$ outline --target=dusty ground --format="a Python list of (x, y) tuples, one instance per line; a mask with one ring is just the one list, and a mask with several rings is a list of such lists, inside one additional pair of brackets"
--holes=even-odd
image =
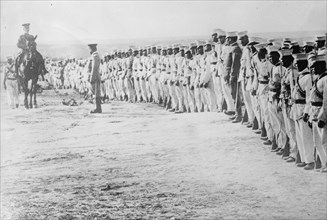
[[(60, 91), (60, 95), (52, 91), (45, 91), (38, 98), (40, 108), (29, 110), (22, 109), (10, 110), (6, 104), (4, 94), (1, 95), (1, 219), (259, 219), (326, 219), (327, 211), (326, 197), (327, 185), (326, 175), (312, 171), (307, 171), (284, 162), (263, 145), (258, 136), (240, 124), (231, 124), (225, 115), (216, 113), (172, 114), (155, 105), (147, 104), (132, 104), (117, 102), (103, 105), (103, 115), (89, 115), (89, 110), (93, 108), (92, 104), (86, 103), (76, 107), (68, 107), (61, 104), (62, 98), (79, 97), (71, 91)], [(110, 189), (101, 191), (108, 184)]]

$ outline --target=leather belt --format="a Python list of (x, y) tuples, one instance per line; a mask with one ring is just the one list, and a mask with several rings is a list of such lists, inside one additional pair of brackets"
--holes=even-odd
[(323, 105), (323, 102), (311, 102), (312, 107), (313, 106), (320, 107)]
[(7, 80), (18, 80), (15, 78), (7, 78)]
[(295, 104), (306, 104), (306, 100), (304, 99), (296, 99), (295, 102)]
[(272, 92), (277, 92), (277, 89), (273, 88), (268, 89)]
[(216, 65), (218, 63), (216, 62), (211, 62), (211, 64)]
[(266, 81), (260, 81), (259, 79), (259, 83), (262, 84), (268, 84), (270, 82)]

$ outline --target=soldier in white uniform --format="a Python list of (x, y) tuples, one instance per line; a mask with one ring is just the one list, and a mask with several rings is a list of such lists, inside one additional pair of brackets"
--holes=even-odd
[[(294, 62), (296, 64), (297, 70), (296, 85), (292, 92), (292, 98), (294, 102), (292, 110), (293, 112), (293, 118), (295, 122), (295, 129), (296, 139), (300, 160), (296, 162), (301, 167), (314, 162), (313, 141), (313, 135), (311, 130), (307, 124), (309, 110), (311, 105), (310, 100), (310, 94), (312, 87), (312, 76), (308, 67), (308, 62), (307, 57), (305, 53), (293, 54), (295, 59)], [(286, 161), (288, 162), (292, 162), (296, 161), (297, 157), (297, 152), (290, 151), (292, 152)]]
[(212, 48), (212, 46), (213, 42), (208, 40), (206, 41), (205, 52), (205, 69), (204, 73), (201, 78), (200, 84), (203, 84), (204, 89), (210, 112), (217, 112), (217, 100), (215, 92), (213, 76), (214, 74), (214, 77), (217, 71), (217, 58), (216, 53)]
[(272, 65), (269, 69), (268, 68), (270, 77), (269, 82), (268, 105), (270, 121), (272, 128), (274, 132), (274, 136), (277, 142), (277, 146), (272, 148), (272, 152), (276, 152), (285, 147), (286, 143), (286, 133), (284, 124), (283, 117), (281, 110), (278, 105), (279, 98), (281, 89), (281, 79), (283, 75), (286, 70), (281, 64), (280, 59), (280, 55), (278, 52), (279, 47), (273, 46), (269, 46), (267, 47), (269, 58), (269, 60)]
[[(326, 127), (324, 126), (323, 115), (326, 113), (322, 113), (321, 108), (322, 110), (324, 96), (323, 98), (324, 87), (327, 87), (326, 80), (327, 76), (326, 67), (326, 59), (325, 54), (320, 54), (322, 55), (318, 55), (312, 56), (309, 60), (309, 65), (312, 70), (317, 77), (313, 83), (313, 87), (310, 94), (311, 107), (309, 113), (309, 123), (312, 123), (313, 138), (314, 146), (324, 168), (327, 162), (326, 142), (327, 142), (326, 135), (322, 135), (326, 132)], [(313, 169), (313, 163), (309, 163), (311, 164), (306, 164), (305, 169)]]
[(8, 58), (7, 56), (7, 63), (4, 67), (4, 78), (3, 82), (4, 86), (4, 89), (7, 90), (8, 100), (8, 102), (11, 108), (14, 109), (19, 107), (19, 92), (17, 76), (14, 64), (13, 59), (10, 55)]
[(292, 108), (293, 102), (291, 96), (291, 91), (293, 91), (295, 86), (295, 81), (298, 73), (293, 64), (294, 59), (292, 55), (292, 49), (281, 49), (280, 51), (282, 59), (282, 66), (287, 69), (282, 76), (281, 83), (281, 91), (279, 105), (281, 107), (283, 116), (286, 133), (288, 137), (287, 142), (285, 148), (276, 153), (279, 155), (283, 155), (284, 160), (289, 156), (289, 152), (293, 151), (295, 155), (297, 151), (297, 145), (295, 131), (295, 122), (292, 116), (293, 113)]
[(212, 37), (214, 44), (214, 50), (216, 54), (217, 60), (216, 68), (216, 72), (213, 72), (213, 77), (212, 75), (214, 85), (215, 95), (216, 93), (217, 102), (218, 112), (222, 112), (222, 108), (224, 101), (224, 96), (222, 88), (222, 52), (223, 44), (225, 43), (220, 43), (224, 41), (226, 33), (224, 31), (220, 29), (215, 29), (213, 32)]
[(239, 78), (239, 82), (241, 82), (241, 87), (243, 98), (244, 103), (245, 105), (249, 124), (251, 127), (254, 120), (254, 113), (252, 105), (251, 94), (250, 94), (252, 86), (252, 78), (254, 75), (254, 73), (251, 67), (251, 52), (249, 46), (248, 47), (249, 39), (247, 33), (247, 31), (237, 33), (242, 46), (241, 68)]

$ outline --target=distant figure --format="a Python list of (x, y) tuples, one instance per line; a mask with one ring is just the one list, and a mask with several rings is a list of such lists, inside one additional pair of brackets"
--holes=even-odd
[(90, 112), (91, 113), (102, 113), (101, 104), (101, 85), (100, 66), (100, 57), (97, 51), (97, 44), (88, 44), (90, 50), (91, 58), (89, 63), (88, 70), (90, 74), (89, 78), (89, 82), (90, 82), (92, 86), (93, 94), (95, 96), (96, 104), (96, 109)]
[[(28, 51), (28, 47), (27, 43), (36, 39), (37, 35), (35, 38), (33, 35), (29, 34), (30, 26), (29, 22), (24, 24), (22, 24), (23, 28), (24, 34), (20, 36), (17, 43), (17, 47), (21, 49), (21, 51), (18, 55), (15, 61), (15, 71), (18, 75), (18, 70), (20, 65), (22, 62), (24, 57), (27, 53)], [(31, 55), (33, 56), (30, 58), (35, 60), (35, 62), (40, 61), (42, 61), (42, 76), (47, 73), (47, 70), (45, 69), (44, 60), (41, 54), (36, 50), (35, 49), (35, 54)]]
[(4, 82), (3, 80), (4, 85), (4, 89), (7, 90), (8, 98), (8, 102), (11, 108), (14, 109), (19, 107), (19, 90), (18, 86), (17, 75), (14, 69), (14, 64), (13, 59), (10, 55), (10, 57), (7, 57), (7, 64), (5, 65), (5, 69)]

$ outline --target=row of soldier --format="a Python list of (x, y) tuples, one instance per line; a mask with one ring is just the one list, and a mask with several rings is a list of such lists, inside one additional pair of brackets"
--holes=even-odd
[[(316, 168), (320, 171), (326, 172), (327, 154), (327, 126), (326, 93), (322, 91), (327, 88), (326, 65), (326, 36), (320, 36), (313, 42), (304, 42), (303, 47), (287, 38), (282, 40), (272, 39), (265, 43), (261, 38), (248, 37), (247, 32), (226, 32), (217, 28), (212, 35), (212, 40), (195, 42), (187, 45), (175, 44), (167, 46), (156, 45), (143, 48), (130, 47), (126, 50), (117, 50), (105, 55), (100, 65), (101, 81), (101, 92), (103, 99), (122, 100), (133, 102), (150, 102), (162, 105), (169, 111), (174, 113), (207, 111), (214, 112), (223, 112), (229, 116), (233, 123), (242, 122), (256, 133), (260, 134), (264, 144), (272, 146), (272, 151), (283, 157), (288, 162), (296, 162), (297, 166), (309, 170)], [(62, 86), (66, 85), (78, 89), (82, 92), (92, 93), (92, 87), (88, 85), (89, 61), (85, 60), (76, 61), (71, 60), (62, 64), (64, 70), (60, 75), (64, 75), (65, 80), (60, 81)], [(78, 75), (79, 80), (71, 80), (73, 73)]]

